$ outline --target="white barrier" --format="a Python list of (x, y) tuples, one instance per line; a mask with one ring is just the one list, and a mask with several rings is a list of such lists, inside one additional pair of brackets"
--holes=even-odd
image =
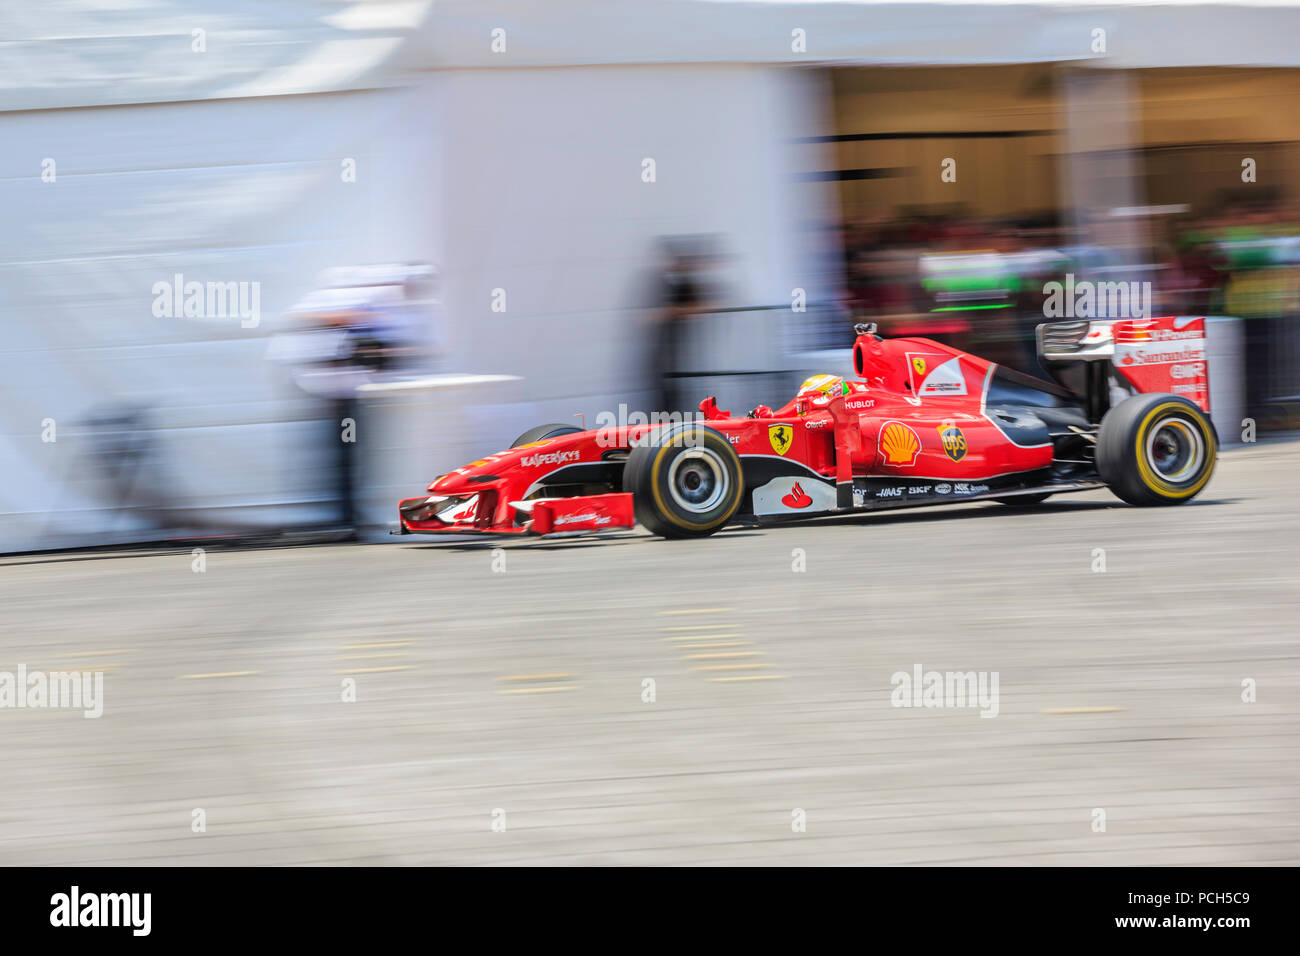
[(1206, 356), (1209, 369), (1211, 415), (1221, 446), (1240, 444), (1243, 418), (1245, 414), (1245, 349), (1243, 324), (1241, 319), (1222, 316), (1208, 316), (1206, 320)]

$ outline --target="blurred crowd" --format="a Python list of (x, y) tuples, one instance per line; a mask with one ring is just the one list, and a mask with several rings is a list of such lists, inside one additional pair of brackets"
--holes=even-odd
[[(1300, 209), (1294, 204), (1271, 200), (1227, 201), (1203, 215), (1192, 215), (1183, 207), (1138, 209), (1095, 218), (1075, 227), (1051, 214), (1002, 220), (976, 218), (952, 212), (854, 218), (836, 230), (844, 253), (845, 305), (858, 321), (875, 321), (885, 335), (921, 335), (936, 338), (1029, 373), (1042, 374), (1035, 357), (1034, 329), (1045, 317), (1045, 284), (1072, 274), (1079, 280), (1150, 282), (1152, 315), (1230, 315), (1247, 321), (1247, 343), (1253, 365), (1270, 365), (1262, 377), (1295, 376), (1295, 370), (1267, 362), (1270, 344), (1290, 343), (1289, 330), (1296, 324), (1300, 266)], [(1261, 388), (1286, 391), (1296, 383), (1278, 381)]]
[[(1001, 219), (981, 218), (953, 208), (852, 217), (828, 228), (827, 247), (842, 250), (841, 274), (828, 284), (844, 289), (841, 302), (809, 304), (810, 314), (802, 317), (809, 349), (848, 347), (852, 322), (874, 321), (885, 336), (928, 336), (1035, 376), (1047, 377), (1036, 359), (1035, 329), (1049, 319), (1047, 283), (1074, 281), (1143, 283), (1149, 294), (1131, 301), (1131, 314), (1225, 316), (1242, 319), (1247, 405), (1264, 426), (1291, 423), (1300, 384), (1300, 206), (1268, 195), (1263, 199), (1227, 197), (1204, 213), (1184, 206), (1138, 207), (1095, 216), (1080, 223), (1064, 221), (1055, 213)], [(681, 352), (693, 318), (730, 309), (753, 311), (774, 306), (735, 302), (726, 274), (727, 257), (717, 236), (680, 236), (660, 240), (660, 259), (653, 297), (656, 320), (651, 356), (659, 409), (691, 411), (698, 383), (681, 371)]]

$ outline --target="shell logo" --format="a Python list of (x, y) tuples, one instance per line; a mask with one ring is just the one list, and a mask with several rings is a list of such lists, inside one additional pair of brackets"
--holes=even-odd
[(913, 429), (901, 422), (894, 421), (885, 423), (880, 432), (878, 446), (883, 456), (885, 464), (901, 467), (909, 467), (915, 464), (921, 445), (919, 437)]

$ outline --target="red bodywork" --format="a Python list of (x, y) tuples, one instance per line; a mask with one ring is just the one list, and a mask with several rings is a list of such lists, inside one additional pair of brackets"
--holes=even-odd
[[(869, 333), (859, 335), (854, 346), (855, 381), (825, 378), (827, 389), (808, 388), (778, 410), (760, 406), (743, 418), (718, 409), (712, 397), (700, 404), (701, 419), (731, 442), (743, 465), (746, 492), (738, 514), (797, 517), (879, 507), (932, 504), (1102, 486), (1086, 461), (1072, 461), (1095, 435), (1095, 427), (1071, 397), (1064, 400), (1070, 419), (989, 394), (996, 365), (927, 338), (882, 339)], [(560, 436), (499, 452), (436, 478), (425, 495), (400, 502), (401, 533), (577, 534), (634, 526), (633, 496), (622, 492), (622, 465), (633, 445), (676, 420), (630, 422)], [(1081, 354), (1115, 359), (1114, 369), (1138, 392), (1167, 391), (1186, 395), (1209, 411), (1202, 320), (1159, 318), (1099, 324), (1077, 342)], [(1057, 473), (1054, 440), (1076, 441), (1075, 450), (1058, 461), (1067, 471)], [(1070, 391), (1055, 387), (1057, 410)]]
[[(853, 508), (853, 478), (871, 476), (901, 481), (926, 480), (979, 487), (986, 479), (1047, 468), (1052, 463), (1052, 443), (1016, 444), (984, 411), (984, 396), (993, 367), (989, 362), (925, 338), (881, 340), (865, 334), (854, 345), (858, 381), (846, 381), (847, 394), (799, 396), (775, 412), (760, 405), (752, 417), (733, 417), (708, 399), (700, 407), (708, 426), (725, 435), (741, 458), (753, 496), (750, 511), (761, 514), (814, 514)], [(529, 502), (545, 485), (597, 483), (602, 469), (618, 468), (632, 444), (664, 423), (626, 425), (568, 434), (493, 454), (435, 479), (426, 495), (401, 501), (399, 508), (403, 533), (556, 533), (632, 527), (632, 495), (616, 493), (545, 498)]]
[(1113, 368), (1140, 393), (1164, 392), (1185, 397), (1196, 404), (1207, 414), (1211, 413), (1208, 377), (1204, 318), (1163, 317), (1117, 321), (1112, 327), (1114, 342)]

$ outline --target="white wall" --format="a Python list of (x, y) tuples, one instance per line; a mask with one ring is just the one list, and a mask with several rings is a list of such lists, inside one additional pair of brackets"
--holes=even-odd
[[(825, 224), (832, 215), (830, 190), (791, 179), (809, 166), (808, 148), (788, 141), (823, 131), (820, 75), (794, 68), (741, 65), (427, 72), (402, 90), (0, 114), (0, 204), (11, 227), (0, 233), (0, 447), (6, 479), (0, 487), (0, 551), (108, 543), (151, 536), (140, 518), (115, 510), (79, 422), (105, 408), (139, 404), (149, 410), (156, 461), (140, 480), (165, 486), (168, 498), (204, 519), (272, 526), (325, 517), (329, 486), (317, 407), (301, 398), (263, 354), (280, 315), (314, 285), (319, 270), (332, 265), (419, 259), (440, 264), (444, 272), (443, 317), (453, 370), (520, 375), (524, 382), (471, 395), (456, 432), (437, 424), (458, 413), (447, 401), (428, 409), (404, 450), (386, 437), (386, 454), (411, 458), (412, 493), (435, 473), (502, 446), (532, 424), (629, 405), (646, 409), (649, 356), (645, 284), (653, 277), (655, 236), (716, 232), (725, 238), (734, 304), (786, 303), (796, 285), (814, 299), (827, 295), (805, 223)], [(152, 316), (153, 284), (179, 272), (188, 280), (260, 282), (262, 325)], [(339, 163), (356, 157), (358, 182), (343, 183)], [(491, 291), (506, 288), (508, 312), (491, 312)], [(657, 183), (641, 182), (642, 158), (657, 162)], [(58, 442), (41, 442), (41, 422), (57, 422)], [(41, 182), (41, 161), (56, 160), (57, 181)]]
[[(446, 71), (434, 75), (443, 127), (446, 306), (458, 348), (468, 369), (523, 375), (540, 420), (563, 421), (628, 404), (646, 409), (650, 313), (641, 308), (656, 262), (654, 239), (666, 235), (718, 233), (733, 258), (728, 271), (735, 305), (789, 304), (792, 287), (803, 286), (816, 298), (824, 281), (800, 229), (805, 222), (825, 223), (832, 214), (830, 190), (792, 181), (809, 154), (789, 140), (823, 130), (820, 75), (790, 67), (672, 65), (655, 67), (587, 67), (536, 70)], [(506, 289), (507, 313), (490, 310), (494, 288)], [(657, 181), (642, 182), (642, 159), (655, 159)]]
[[(264, 358), (267, 338), (283, 311), (310, 289), (324, 266), (402, 258), (437, 259), (437, 131), (427, 89), (0, 114), (0, 203), (7, 225), (0, 233), (0, 426), (0, 551), (127, 541), (144, 534), (138, 519), (113, 512), (78, 422), (105, 408), (134, 404), (148, 408), (160, 465), (140, 480), (166, 482), (168, 493), (208, 516), (273, 525), (310, 517), (310, 504), (329, 493), (316, 459), (320, 442), (308, 419), (318, 414)], [(260, 282), (261, 326), (243, 330), (238, 320), (158, 318), (152, 314), (153, 284), (180, 272), (189, 280)], [(357, 159), (357, 183), (342, 182), (342, 158)], [(41, 442), (42, 420), (55, 419), (57, 442)], [(54, 182), (40, 179), (45, 157), (56, 161)]]

